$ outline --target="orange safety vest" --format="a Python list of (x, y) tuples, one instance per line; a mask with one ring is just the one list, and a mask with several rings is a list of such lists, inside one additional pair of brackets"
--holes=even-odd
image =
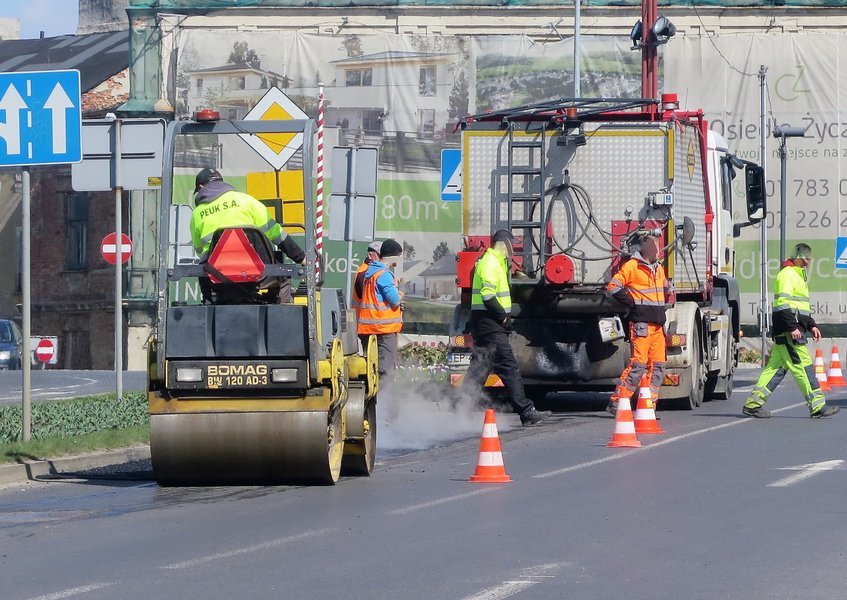
[(666, 294), (669, 284), (661, 264), (650, 265), (636, 258), (632, 258), (626, 262), (608, 283), (606, 292), (610, 297), (624, 288), (634, 303), (631, 320), (637, 322), (648, 322), (664, 324), (666, 319), (665, 312), (667, 307), (666, 300)]
[(380, 269), (370, 277), (365, 278), (365, 283), (361, 300), (358, 311), (358, 335), (399, 333), (402, 328), (402, 313), (400, 307), (392, 308), (385, 301), (378, 298), (376, 284), (377, 280), (386, 269)]
[(363, 285), (359, 285), (360, 279), (364, 280), (365, 274), (370, 265), (370, 263), (364, 260), (360, 265), (356, 274), (353, 279), (354, 283), (352, 291), (352, 302), (351, 300), (352, 307), (355, 311), (358, 319), (361, 306), (362, 297), (357, 289), (365, 287)]

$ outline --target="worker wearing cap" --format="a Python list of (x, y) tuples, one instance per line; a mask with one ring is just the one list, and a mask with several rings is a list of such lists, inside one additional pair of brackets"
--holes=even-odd
[(792, 374), (805, 399), (812, 418), (827, 417), (839, 412), (839, 406), (827, 406), (814, 369), (813, 362), (806, 347), (806, 333), (811, 333), (815, 341), (821, 340), (821, 333), (812, 317), (806, 271), (812, 260), (812, 251), (809, 245), (801, 243), (794, 247), (791, 257), (785, 261), (776, 279), (772, 314), (773, 326), (772, 333), (774, 344), (769, 359), (742, 410), (743, 414), (750, 417), (767, 418), (771, 416), (770, 412), (764, 409), (764, 404), (788, 371)]
[(379, 258), (382, 241), (374, 241), (368, 245), (366, 258), (360, 265), (354, 278), (353, 294), (352, 301), (352, 308), (358, 313), (361, 304), (361, 300), (364, 286), (364, 280), (365, 274), (370, 264), (380, 259)]
[(275, 220), (269, 217), (267, 207), (248, 194), (236, 191), (234, 187), (224, 182), (220, 172), (211, 168), (204, 168), (196, 175), (194, 192), (195, 204), (190, 223), (190, 230), (194, 249), (201, 260), (207, 259), (211, 243), (216, 231), (230, 227), (251, 226), (258, 228), (294, 262), (304, 264), (306, 256), (303, 251)]
[(391, 260), (402, 255), (403, 251), (402, 247), (395, 239), (386, 239), (381, 244), (378, 259), (371, 261), (362, 278), (362, 288), (361, 301), (357, 312), (358, 332), (363, 348), (367, 349), (368, 339), (371, 334), (376, 337), (378, 351), (379, 395), (384, 398), (389, 394), (393, 383), (398, 347), (398, 334), (402, 329), (402, 303), (405, 293), (399, 290), (396, 277), (389, 267), (396, 266), (396, 262)]
[(475, 265), (472, 288), (470, 327), (473, 338), (473, 351), (470, 364), (464, 378), (462, 386), (480, 387), (491, 372), (500, 377), (508, 393), (508, 399), (515, 412), (519, 414), (522, 425), (529, 426), (539, 423), (551, 415), (550, 411), (538, 411), (531, 400), (526, 397), (523, 381), (508, 337), (512, 328), (511, 309), (512, 305), (509, 272), (513, 250), (513, 236), (508, 230), (499, 230), (494, 234), (491, 245)]
[(652, 396), (656, 400), (663, 381), (667, 354), (664, 327), (666, 321), (667, 299), (669, 284), (662, 265), (658, 261), (659, 239), (652, 235), (643, 235), (640, 241), (640, 247), (621, 267), (608, 283), (605, 294), (625, 305), (629, 311), (630, 359), (607, 406), (607, 411), (615, 415), (619, 398), (631, 398), (639, 386), (643, 376), (647, 375)]

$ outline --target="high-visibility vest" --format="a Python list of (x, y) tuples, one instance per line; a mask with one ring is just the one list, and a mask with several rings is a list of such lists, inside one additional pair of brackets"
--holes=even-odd
[(472, 286), (471, 311), (488, 311), (484, 302), (495, 297), (506, 313), (511, 313), (512, 302), (510, 289), (509, 274), (506, 258), (500, 255), (490, 247), (478, 261), (475, 268)]
[(193, 245), (199, 257), (205, 258), (208, 252), (215, 232), (224, 228), (244, 226), (253, 226), (259, 228), (269, 239), (274, 244), (279, 244), (286, 236), (281, 227), (275, 220), (269, 217), (267, 207), (250, 195), (232, 190), (225, 192), (211, 202), (199, 204), (193, 211), (190, 223), (190, 229)]
[(606, 289), (606, 295), (611, 296), (625, 288), (634, 303), (632, 319), (635, 321), (653, 322), (661, 324), (665, 323), (666, 297), (666, 290), (669, 286), (663, 267), (659, 264), (648, 265), (644, 260), (633, 257), (622, 265), (620, 269), (609, 282)]
[(772, 311), (774, 315), (782, 311), (792, 311), (796, 316), (811, 316), (811, 310), (809, 290), (804, 271), (801, 267), (790, 265), (780, 270), (776, 279), (774, 290), (774, 301)]
[[(356, 312), (357, 318), (358, 318), (362, 300), (362, 296), (359, 292), (359, 289), (363, 289), (364, 280), (365, 274), (370, 265), (368, 261), (363, 261), (360, 265), (353, 279), (354, 285), (351, 293), (352, 297), (351, 302), (352, 307)], [(359, 286), (360, 278), (362, 282), (362, 286)]]
[[(369, 277), (365, 277), (365, 283), (358, 313), (358, 335), (399, 333), (402, 329), (402, 313), (400, 307), (393, 308), (377, 295), (377, 280), (387, 269), (379, 269)], [(389, 271), (396, 285), (396, 277)]]

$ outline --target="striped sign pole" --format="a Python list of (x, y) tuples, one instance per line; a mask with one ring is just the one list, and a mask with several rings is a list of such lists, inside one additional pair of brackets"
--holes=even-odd
[(319, 86), (318, 107), (318, 123), (317, 134), (318, 138), (317, 155), (317, 178), (316, 201), (316, 223), (315, 221), (316, 245), (315, 247), (317, 256), (316, 272), (319, 277), (321, 265), (320, 265), (323, 248), (323, 164), (324, 144), (323, 140), (324, 134), (324, 99), (323, 86)]

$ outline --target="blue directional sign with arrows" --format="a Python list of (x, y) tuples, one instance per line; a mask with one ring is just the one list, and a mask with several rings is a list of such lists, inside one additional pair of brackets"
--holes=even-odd
[(19, 166), (73, 163), (82, 161), (81, 134), (82, 120), (80, 75), (78, 70), (0, 73), (0, 166)]

